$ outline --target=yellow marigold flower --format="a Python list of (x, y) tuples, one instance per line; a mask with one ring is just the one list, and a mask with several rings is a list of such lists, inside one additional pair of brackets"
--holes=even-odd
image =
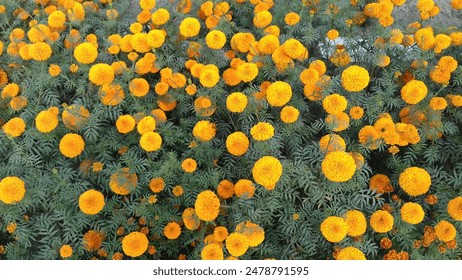
[(213, 69), (204, 69), (204, 70), (200, 72), (199, 80), (202, 86), (209, 88), (211, 88), (215, 86), (219, 81), (220, 80), (220, 76), (218, 72)]
[(451, 44), (454, 46), (461, 46), (462, 44), (462, 32), (453, 32), (450, 34), (451, 40)]
[(228, 110), (235, 113), (239, 113), (243, 112), (247, 105), (248, 101), (248, 99), (246, 95), (241, 92), (234, 92), (229, 95), (226, 100), (226, 106)]
[(337, 30), (333, 29), (329, 30), (326, 34), (326, 37), (331, 40), (334, 40), (338, 38), (339, 36), (339, 32)]
[(201, 252), (201, 259), (204, 260), (223, 260), (224, 258), (222, 247), (216, 243), (210, 243), (205, 246), (204, 247)]
[(458, 10), (462, 10), (462, 1), (460, 0), (451, 0), (450, 4), (452, 8)]
[(18, 177), (14, 176), (10, 176), (3, 178), (0, 182), (0, 201), (6, 204), (15, 204), (19, 202), (24, 198), (26, 191), (25, 184), (23, 180)]
[(100, 63), (92, 65), (89, 71), (89, 80), (96, 85), (100, 86), (111, 83), (114, 79), (114, 75), (115, 75), (113, 68), (109, 65), (104, 63)]
[(83, 246), (85, 250), (90, 251), (95, 251), (99, 250), (102, 245), (102, 243), (105, 239), (105, 234), (101, 232), (93, 230), (90, 230), (84, 234), (83, 239)]
[(355, 65), (346, 68), (342, 73), (341, 78), (342, 85), (344, 89), (350, 92), (358, 92), (362, 90), (368, 86), (370, 79), (369, 73), (365, 68)]
[(21, 136), (24, 132), (26, 127), (26, 124), (22, 118), (16, 117), (11, 119), (3, 125), (2, 129), (5, 134), (11, 137), (17, 137)]
[(219, 213), (220, 207), (220, 202), (218, 198), (215, 193), (209, 190), (200, 192), (196, 199), (195, 203), (195, 207), (196, 213), (200, 220), (207, 221), (211, 221), (215, 220)]
[(444, 110), (447, 106), (447, 102), (445, 98), (441, 97), (432, 97), (429, 104), (430, 108), (436, 111), (440, 111)]
[[(139, 6), (140, 4), (141, 9), (145, 10), (149, 10), (153, 9), (156, 5), (156, 0), (140, 0), (139, 2)], [(112, 0), (111, 1), (112, 3)]]
[(147, 152), (151, 152), (156, 151), (160, 149), (162, 144), (162, 138), (159, 133), (151, 131), (149, 131), (144, 133), (141, 137), (139, 141), (141, 148)]
[(159, 177), (155, 178), (152, 178), (149, 183), (149, 187), (152, 192), (157, 193), (161, 192), (164, 188), (165, 186), (165, 182), (163, 178)]
[(261, 11), (255, 14), (253, 19), (253, 23), (255, 27), (260, 28), (264, 28), (270, 24), (272, 20), (272, 15), (269, 11), (265, 10), (266, 11)]
[(282, 81), (277, 81), (273, 83), (267, 88), (266, 95), (266, 97), (269, 104), (274, 107), (281, 107), (288, 103), (289, 102), (292, 96), (292, 90), (291, 86), (287, 83)]
[(254, 63), (248, 63), (244, 62), (244, 63), (239, 64), (236, 69), (236, 72), (237, 76), (241, 81), (246, 82), (250, 82), (254, 80), (258, 75), (259, 71), (257, 65)]
[(193, 129), (193, 136), (199, 140), (205, 142), (207, 142), (211, 140), (215, 137), (216, 133), (216, 126), (215, 124), (210, 122), (210, 121), (203, 120), (198, 122), (197, 122)]
[(252, 169), (252, 174), (255, 182), (261, 185), (268, 190), (272, 190), (274, 189), (282, 174), (283, 170), (282, 164), (280, 162), (277, 158), (270, 156), (265, 156), (257, 160)]
[(366, 258), (363, 252), (356, 248), (351, 246), (347, 247), (342, 249), (337, 253), (336, 260), (366, 260)]
[(355, 106), (351, 108), (349, 112), (349, 116), (354, 120), (357, 120), (362, 118), (364, 114), (364, 109), (362, 107), (358, 106)]
[(122, 249), (124, 253), (128, 256), (133, 257), (138, 257), (142, 255), (147, 251), (149, 243), (149, 241), (145, 234), (144, 234), (140, 232), (132, 232), (124, 237), (122, 240)]
[(297, 121), (300, 113), (298, 109), (292, 106), (284, 106), (281, 111), (280, 114), (280, 118), (283, 122), (288, 124), (293, 123)]
[(302, 60), (308, 57), (308, 52), (301, 42), (296, 39), (292, 38), (290, 38), (281, 45), (283, 52), (292, 59), (297, 59)]
[(62, 11), (56, 10), (57, 11), (53, 11), (48, 17), (48, 25), (52, 28), (63, 28), (66, 20), (66, 16)]
[(75, 130), (77, 130), (82, 128), (88, 123), (89, 115), (90, 117), (90, 112), (83, 106), (81, 105), (75, 104), (70, 106), (66, 107), (62, 114), (62, 120), (65, 126), (70, 129)]
[(452, 224), (445, 220), (443, 220), (434, 226), (434, 230), (436, 237), (440, 240), (444, 242), (448, 242), (455, 239), (457, 233), (456, 229), (453, 224)]
[(186, 228), (192, 231), (197, 229), (200, 225), (200, 221), (195, 212), (195, 209), (191, 207), (190, 207), (188, 208), (187, 208), (183, 211), (182, 216), (183, 222)]
[(151, 19), (154, 24), (158, 26), (165, 24), (169, 19), (170, 17), (169, 11), (163, 8), (161, 8), (152, 13), (152, 15)]
[(237, 257), (244, 255), (247, 251), (249, 247), (248, 240), (246, 236), (240, 233), (234, 232), (229, 235), (226, 239), (226, 247), (228, 251), (232, 256)]
[(251, 128), (250, 132), (252, 137), (256, 140), (259, 141), (265, 141), (272, 138), (274, 135), (274, 128), (270, 123), (264, 122), (259, 122)]
[(61, 257), (64, 258), (68, 258), (72, 256), (73, 252), (73, 250), (71, 246), (66, 244), (64, 246), (63, 244), (59, 251)]
[(164, 228), (163, 233), (167, 239), (174, 240), (176, 239), (180, 236), (181, 232), (181, 228), (179, 224), (175, 222), (169, 222)]
[(249, 147), (249, 140), (245, 134), (241, 132), (234, 132), (227, 137), (226, 142), (226, 147), (229, 153), (235, 156), (241, 156), (246, 153)]
[(52, 51), (51, 46), (46, 43), (42, 42), (38, 42), (29, 46), (29, 53), (31, 56), (31, 58), (37, 61), (44, 61), (51, 57)]
[(372, 126), (371, 125), (367, 125), (360, 129), (358, 136), (359, 140), (359, 142), (367, 147), (372, 150), (374, 150), (378, 148), (381, 142), (380, 135), (378, 131)]
[(350, 120), (349, 116), (345, 113), (341, 112), (337, 114), (328, 114), (328, 115), (325, 120), (328, 125), (329, 128), (336, 132), (342, 131), (348, 128)]
[(114, 193), (121, 195), (126, 195), (128, 194), (135, 189), (138, 183), (138, 177), (136, 173), (132, 173), (129, 168), (120, 168), (114, 173), (110, 176), (109, 186)]
[(119, 133), (125, 134), (130, 132), (134, 130), (136, 123), (136, 121), (132, 116), (128, 115), (123, 115), (119, 116), (116, 122), (116, 126)]
[(296, 24), (300, 21), (300, 17), (297, 13), (293, 12), (290, 12), (285, 15), (284, 20), (287, 25), (292, 26)]
[(104, 164), (101, 162), (93, 162), (92, 165), (92, 171), (96, 173), (102, 171), (103, 169)]
[(132, 47), (136, 52), (140, 53), (144, 53), (148, 52), (152, 49), (149, 44), (148, 41), (148, 34), (138, 32), (134, 34), (133, 35), (130, 39), (130, 43)]
[(325, 237), (327, 241), (332, 242), (339, 242), (343, 240), (347, 235), (347, 233), (348, 227), (346, 222), (342, 218), (334, 216), (330, 216), (323, 221), (320, 226), (321, 233)]
[(237, 225), (236, 228), (235, 232), (242, 234), (247, 238), (248, 243), (249, 247), (255, 247), (259, 245), (264, 241), (265, 237), (265, 233), (263, 228), (262, 228), (258, 225), (249, 221), (245, 221), (247, 222), (242, 222)]
[(186, 38), (193, 37), (199, 34), (200, 28), (200, 23), (198, 19), (192, 17), (188, 17), (184, 19), (183, 19), (179, 26), (180, 34)]
[(391, 60), (389, 56), (385, 55), (380, 55), (378, 59), (378, 66), (381, 67), (385, 67), (389, 65)]
[(367, 224), (366, 218), (362, 212), (357, 210), (348, 210), (345, 215), (344, 219), (347, 224), (347, 233), (349, 236), (356, 237), (361, 235), (365, 233), (366, 232)]
[(102, 103), (107, 106), (115, 106), (119, 104), (124, 100), (125, 94), (123, 88), (118, 84), (110, 83), (112, 84), (107, 84), (103, 85), (100, 89), (99, 94), (98, 93), (101, 103)]
[(327, 134), (321, 138), (319, 142), (321, 150), (323, 153), (337, 151), (345, 151), (346, 147), (346, 143), (342, 137), (336, 134)]
[(85, 145), (85, 143), (83, 139), (80, 135), (73, 133), (69, 133), (65, 135), (64, 135), (60, 141), (59, 145), (59, 149), (62, 154), (66, 157), (70, 158), (74, 158), (78, 156), (83, 152)]
[(389, 177), (383, 174), (375, 174), (375, 175), (371, 177), (369, 184), (370, 189), (375, 191), (380, 194), (381, 194), (394, 191), (393, 190), (393, 186), (391, 185)]
[(322, 103), (323, 107), (327, 113), (332, 114), (338, 114), (342, 112), (347, 108), (348, 102), (345, 97), (342, 96), (336, 93), (329, 95), (324, 98)]
[(214, 229), (213, 236), (216, 242), (224, 242), (228, 235), (228, 231), (226, 227), (222, 226), (219, 226)]
[(264, 55), (268, 55), (273, 53), (280, 45), (279, 38), (276, 36), (271, 34), (263, 37), (259, 40), (257, 47), (259, 52)]
[(418, 103), (425, 98), (428, 92), (428, 90), (425, 84), (421, 81), (415, 80), (410, 80), (401, 90), (401, 96), (404, 101), (408, 104), (416, 104)]
[(54, 77), (58, 76), (61, 72), (61, 70), (60, 66), (55, 64), (51, 64), (49, 67), (48, 71), (50, 75), (50, 76)]
[(415, 32), (414, 36), (417, 46), (421, 49), (425, 51), (434, 48), (435, 44), (436, 44), (434, 35), (432, 29), (428, 28), (422, 28)]
[[(115, 9), (110, 9), (106, 10), (106, 15), (107, 19), (112, 20), (113, 20), (117, 19), (119, 15), (117, 10)], [(150, 16), (151, 16), (150, 12), (149, 15)]]
[(188, 173), (193, 173), (197, 168), (197, 163), (194, 159), (190, 158), (186, 158), (186, 159), (182, 161), (181, 166), (184, 171)]
[(13, 98), (19, 94), (20, 90), (19, 85), (15, 83), (9, 83), (3, 88), (1, 93), (1, 97), (5, 99), (6, 98)]
[(417, 203), (410, 202), (406, 202), (401, 208), (400, 211), (402, 220), (407, 223), (415, 225), (416, 224), (420, 223), (424, 219), (425, 213), (421, 205)]
[(438, 54), (442, 52), (444, 50), (448, 48), (451, 44), (451, 39), (448, 35), (442, 34), (437, 34), (439, 35), (435, 36), (435, 43), (434, 52)]
[(452, 199), (448, 202), (447, 209), (448, 214), (455, 220), (460, 221), (462, 220), (462, 198), (461, 196), (455, 197), (457, 198)]
[(329, 180), (333, 182), (345, 182), (351, 179), (354, 174), (356, 170), (356, 166), (355, 161), (352, 156), (347, 153), (343, 151), (335, 151), (327, 154), (324, 159), (322, 163), (322, 171), (325, 176)]
[(181, 185), (177, 185), (175, 186), (174, 186), (172, 190), (172, 194), (176, 197), (179, 197), (183, 195), (184, 194), (184, 190), (182, 186)]
[(74, 56), (76, 60), (80, 63), (85, 64), (90, 64), (94, 62), (97, 59), (98, 53), (97, 47), (93, 44), (89, 42), (85, 42), (80, 44), (74, 49)]
[(152, 48), (158, 48), (162, 46), (164, 44), (165, 40), (165, 35), (164, 31), (155, 29), (152, 30), (151, 29), (147, 35), (146, 40), (146, 41), (149, 47)]
[(253, 182), (249, 180), (245, 179), (239, 179), (234, 186), (234, 192), (238, 198), (252, 198), (255, 192), (255, 186)]
[(451, 72), (451, 73), (455, 71), (456, 70), (458, 66), (458, 62), (451, 56), (444, 56), (442, 57), (441, 57), (437, 64), (438, 68)]
[(71, 73), (75, 73), (77, 72), (79, 68), (78, 65), (74, 64), (72, 64), (69, 66), (69, 70)]
[(416, 196), (421, 195), (425, 193), (429, 190), (431, 183), (431, 178), (429, 174), (425, 169), (417, 167), (407, 167), (399, 176), (399, 185), (405, 192), (411, 196)]
[(81, 211), (85, 214), (89, 215), (93, 215), (97, 214), (103, 209), (105, 205), (104, 196), (101, 192), (92, 189), (87, 191), (80, 195), (79, 200), (79, 207)]
[(137, 97), (142, 97), (147, 95), (149, 91), (150, 87), (148, 82), (143, 78), (135, 78), (131, 80), (129, 84), (129, 89), (132, 94)]
[(225, 199), (231, 198), (234, 194), (234, 184), (230, 181), (225, 179), (225, 180), (220, 181), (220, 182), (217, 187), (217, 193), (220, 198)]
[(226, 36), (222, 31), (218, 30), (212, 30), (207, 34), (205, 39), (206, 41), (207, 46), (212, 49), (217, 50), (222, 49), (226, 42)]
[(385, 233), (389, 231), (393, 228), (394, 220), (393, 216), (388, 212), (383, 210), (376, 210), (371, 216), (370, 220), (370, 224), (373, 230), (378, 233)]
[(150, 116), (145, 116), (138, 122), (137, 126), (137, 130), (140, 135), (142, 135), (147, 132), (152, 131), (154, 131), (156, 127), (156, 122), (154, 118)]

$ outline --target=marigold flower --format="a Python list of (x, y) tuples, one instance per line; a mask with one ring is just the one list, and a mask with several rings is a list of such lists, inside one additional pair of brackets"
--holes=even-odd
[(325, 176), (329, 180), (333, 182), (345, 182), (351, 179), (354, 174), (356, 170), (356, 166), (355, 161), (352, 156), (347, 153), (343, 151), (335, 151), (327, 154), (324, 159), (322, 163), (322, 171)]
[(322, 235), (325, 237), (327, 241), (332, 242), (339, 242), (343, 240), (347, 235), (348, 227), (347, 223), (342, 218), (334, 216), (329, 216), (331, 217), (328, 217), (321, 223), (320, 228)]
[(152, 15), (151, 19), (154, 24), (159, 26), (164, 24), (169, 20), (170, 16), (169, 11), (163, 8), (161, 8), (152, 13)]
[(136, 121), (132, 116), (128, 115), (120, 115), (116, 121), (116, 127), (119, 133), (125, 134), (130, 132), (134, 130), (136, 123)]
[(111, 83), (114, 79), (114, 75), (115, 75), (113, 68), (109, 65), (104, 63), (100, 63), (92, 65), (89, 71), (89, 80), (96, 85), (100, 86)]
[[(5, 86), (2, 90), (1, 95), (1, 96), (3, 99), (8, 98), (13, 98), (17, 96), (20, 92), (20, 88), (18, 84), (14, 83), (10, 83), (6, 85)], [(7, 79), (8, 78), (4, 79), (7, 80)]]
[(100, 192), (96, 190), (89, 190), (80, 195), (79, 200), (79, 207), (81, 211), (85, 214), (90, 215), (94, 215), (100, 212), (104, 207), (105, 206), (104, 195)]
[(64, 135), (60, 141), (59, 145), (59, 149), (62, 154), (66, 157), (70, 158), (74, 158), (78, 156), (83, 152), (85, 145), (85, 143), (83, 139), (80, 135), (73, 133), (69, 133), (65, 135)]
[(97, 47), (93, 44), (89, 42), (85, 42), (80, 44), (74, 49), (74, 56), (76, 60), (80, 63), (85, 64), (90, 64), (94, 62), (97, 59), (98, 53)]
[(237, 225), (235, 231), (235, 232), (243, 234), (247, 239), (249, 247), (255, 247), (259, 245), (264, 241), (265, 237), (265, 233), (263, 228), (262, 228), (258, 225), (249, 221), (245, 221), (247, 222), (242, 222)]
[(48, 17), (48, 25), (52, 28), (63, 28), (66, 20), (66, 16), (62, 11), (56, 10), (57, 11), (53, 11)]
[(339, 36), (339, 32), (337, 30), (333, 29), (329, 30), (326, 34), (326, 37), (331, 40), (334, 40), (338, 38)]
[(240, 233), (235, 232), (233, 233), (229, 234), (225, 241), (227, 250), (232, 256), (237, 257), (244, 255), (247, 251), (249, 247), (248, 240), (246, 236)]
[(220, 181), (220, 182), (217, 187), (217, 193), (220, 198), (225, 199), (231, 198), (234, 194), (234, 184), (230, 181), (225, 179), (225, 180)]
[(344, 219), (347, 224), (347, 232), (348, 236), (356, 237), (361, 235), (365, 233), (367, 227), (367, 223), (366, 218), (362, 212), (357, 210), (348, 210), (345, 215)]
[(389, 231), (393, 228), (394, 220), (393, 216), (388, 212), (383, 210), (377, 210), (371, 215), (370, 220), (370, 224), (373, 230), (378, 233), (385, 233)]
[(154, 30), (150, 30), (148, 34), (147, 33), (146, 41), (149, 47), (152, 48), (159, 48), (164, 44), (165, 40), (165, 36), (166, 36), (163, 30), (153, 29)]
[(195, 207), (196, 213), (199, 218), (204, 221), (213, 221), (218, 216), (220, 208), (220, 202), (218, 198), (215, 193), (209, 190), (200, 192), (196, 199), (195, 203)]
[(142, 97), (148, 94), (150, 87), (148, 82), (143, 78), (135, 78), (131, 80), (129, 84), (129, 89), (132, 94), (137, 97)]
[(284, 123), (288, 124), (296, 122), (298, 120), (299, 116), (300, 113), (298, 109), (292, 106), (284, 106), (281, 111), (280, 114), (280, 118)]
[(332, 114), (338, 114), (344, 111), (347, 107), (348, 103), (345, 97), (342, 96), (336, 93), (329, 95), (324, 98), (322, 104), (327, 113)]
[(380, 247), (383, 249), (389, 249), (391, 248), (393, 244), (391, 240), (389, 238), (385, 237), (380, 240)]
[(263, 28), (267, 26), (271, 23), (272, 19), (272, 15), (269, 11), (265, 10), (266, 11), (261, 11), (255, 14), (253, 19), (253, 23), (255, 27), (259, 28)]
[(4, 124), (2, 128), (3, 132), (7, 135), (11, 137), (17, 137), (21, 136), (24, 132), (26, 128), (26, 124), (24, 120), (23, 119), (18, 117), (14, 117)]
[(460, 221), (462, 221), (462, 197), (460, 196), (457, 197), (453, 199), (452, 199), (448, 202), (447, 209), (448, 214), (455, 220)]
[(264, 122), (259, 122), (251, 128), (250, 132), (252, 137), (256, 140), (259, 141), (265, 141), (271, 139), (274, 135), (274, 128), (270, 123)]
[(157, 193), (161, 192), (164, 188), (165, 186), (165, 182), (163, 178), (159, 177), (155, 178), (152, 178), (149, 183), (149, 187), (152, 192)]
[(71, 246), (66, 244), (64, 246), (63, 244), (59, 251), (61, 257), (64, 258), (68, 258), (72, 256), (73, 252), (73, 250)]
[(287, 102), (289, 102), (292, 96), (292, 89), (290, 85), (288, 83), (280, 81), (279, 81), (272, 83), (267, 89), (266, 93), (266, 97), (269, 104), (274, 107), (280, 107), (284, 106)]
[(348, 128), (350, 122), (350, 118), (349, 117), (346, 113), (342, 112), (341, 112), (337, 114), (328, 114), (328, 115), (325, 120), (329, 127), (332, 131), (337, 132), (342, 131)]
[(184, 171), (188, 173), (193, 173), (197, 168), (197, 163), (194, 159), (190, 158), (186, 158), (186, 159), (182, 161), (181, 166)]
[(127, 195), (137, 187), (138, 181), (138, 177), (136, 173), (132, 173), (129, 168), (120, 168), (110, 176), (110, 178), (109, 185), (111, 190), (115, 193), (121, 195)]
[(229, 153), (235, 156), (241, 156), (246, 153), (249, 147), (249, 140), (245, 134), (241, 132), (234, 132), (227, 137), (226, 142), (226, 147)]
[(106, 84), (101, 87), (98, 95), (100, 99), (101, 103), (107, 106), (115, 106), (121, 103), (125, 97), (125, 94), (123, 88), (118, 84), (110, 83), (112, 84)]
[(54, 77), (58, 76), (61, 72), (61, 70), (60, 66), (55, 64), (51, 64), (49, 67), (48, 71), (50, 75), (50, 76)]
[(204, 260), (223, 260), (224, 258), (223, 250), (222, 250), (221, 246), (216, 243), (210, 243), (205, 246), (204, 247), (201, 252), (201, 259)]
[(176, 239), (180, 236), (181, 232), (181, 228), (179, 224), (175, 222), (169, 222), (164, 228), (163, 233), (166, 238), (171, 240), (175, 240)]
[(24, 181), (20, 178), (15, 176), (10, 176), (3, 178), (0, 182), (0, 201), (6, 204), (15, 204), (19, 202), (24, 198), (26, 191), (25, 185)]
[(270, 156), (265, 156), (257, 160), (252, 169), (252, 174), (255, 182), (261, 185), (268, 190), (272, 190), (274, 189), (282, 174), (283, 170), (282, 164), (280, 162), (277, 158)]
[(183, 195), (184, 194), (184, 190), (182, 186), (180, 185), (176, 185), (174, 188), (173, 186), (172, 193), (175, 197), (179, 197)]
[(437, 223), (434, 227), (435, 236), (440, 240), (444, 242), (448, 242), (456, 238), (457, 231), (453, 224), (452, 224), (445, 220), (443, 220)]
[(280, 45), (279, 38), (274, 35), (270, 34), (261, 38), (258, 43), (257, 47), (259, 52), (264, 55), (268, 55), (273, 53)]
[(445, 98), (441, 97), (432, 97), (429, 104), (430, 108), (436, 111), (440, 111), (444, 110), (447, 106), (447, 102)]
[(211, 88), (215, 86), (219, 81), (220, 80), (220, 76), (219, 74), (216, 70), (212, 69), (208, 68), (210, 69), (204, 69), (204, 70), (200, 72), (199, 81), (201, 84), (203, 86), (207, 88)]
[(151, 152), (156, 151), (161, 148), (162, 142), (162, 138), (159, 133), (153, 131), (149, 131), (144, 133), (141, 137), (139, 141), (141, 148), (147, 152)]
[(226, 36), (222, 31), (218, 30), (212, 30), (207, 34), (205, 39), (206, 41), (207, 46), (212, 49), (217, 50), (222, 49), (226, 42)]
[(230, 111), (235, 113), (239, 113), (243, 112), (247, 105), (248, 101), (248, 99), (246, 95), (241, 92), (234, 92), (229, 95), (226, 99), (226, 108)]
[(219, 226), (214, 229), (213, 236), (216, 242), (221, 242), (225, 241), (225, 240), (229, 234), (227, 228), (223, 226)]
[(245, 179), (241, 179), (237, 181), (234, 186), (234, 192), (238, 198), (250, 198), (254, 196), (255, 191), (255, 187), (254, 183), (250, 180)]
[(290, 38), (281, 45), (283, 51), (286, 55), (292, 59), (297, 59), (302, 60), (307, 58), (308, 56), (308, 52), (304, 45), (299, 41), (293, 38)]
[(342, 85), (344, 89), (350, 92), (358, 92), (362, 90), (368, 86), (370, 79), (369, 73), (365, 68), (355, 65), (346, 68), (342, 73), (341, 78)]
[(244, 62), (244, 63), (239, 64), (236, 69), (236, 72), (237, 76), (241, 81), (246, 82), (250, 82), (255, 79), (258, 75), (259, 71), (257, 65), (254, 63), (248, 63)]
[(363, 252), (356, 248), (351, 246), (344, 248), (337, 253), (336, 260), (366, 260), (366, 258)]
[(336, 134), (328, 134), (320, 138), (319, 142), (320, 146), (322, 152), (327, 153), (325, 152), (341, 151), (345, 151), (346, 145), (345, 141), (342, 137)]
[(99, 231), (91, 230), (89, 230), (84, 234), (83, 239), (83, 248), (88, 251), (98, 251), (102, 245), (102, 244), (106, 237), (105, 234)]
[(124, 253), (128, 256), (133, 257), (138, 257), (145, 253), (147, 251), (149, 243), (148, 239), (145, 234), (144, 234), (140, 232), (132, 232), (124, 237), (122, 240), (122, 249)]
[(401, 90), (401, 96), (404, 101), (408, 104), (416, 104), (418, 103), (425, 98), (428, 92), (428, 90), (425, 84), (421, 81), (415, 80), (410, 80)]
[(436, 44), (434, 35), (432, 29), (428, 28), (422, 28), (415, 32), (414, 36), (417, 46), (424, 51), (434, 48), (435, 44)]
[(400, 211), (402, 220), (407, 223), (412, 224), (414, 225), (419, 223), (424, 219), (425, 213), (423, 209), (420, 204), (411, 202), (407, 202), (401, 207)]
[(370, 178), (369, 185), (370, 189), (375, 191), (380, 194), (391, 192), (393, 191), (393, 186), (391, 185), (389, 177), (383, 174), (376, 174)]
[(183, 19), (179, 26), (180, 34), (186, 38), (193, 37), (199, 34), (200, 28), (200, 23), (198, 19), (192, 17), (188, 17), (184, 19)]
[(198, 122), (197, 122), (193, 129), (193, 136), (199, 140), (205, 142), (207, 142), (211, 140), (215, 137), (216, 132), (216, 128), (215, 124), (210, 122), (210, 121), (203, 120)]
[(152, 131), (154, 131), (156, 127), (156, 122), (154, 118), (150, 116), (145, 116), (138, 122), (137, 126), (137, 130), (140, 135), (142, 135), (147, 132)]
[(182, 216), (183, 222), (186, 228), (192, 231), (197, 229), (200, 225), (200, 220), (197, 215), (194, 208), (190, 207), (188, 207), (183, 211)]
[(431, 183), (431, 178), (429, 174), (425, 169), (417, 167), (407, 167), (399, 176), (399, 184), (402, 189), (408, 194), (412, 196), (416, 196), (421, 195), (425, 193), (429, 190)]

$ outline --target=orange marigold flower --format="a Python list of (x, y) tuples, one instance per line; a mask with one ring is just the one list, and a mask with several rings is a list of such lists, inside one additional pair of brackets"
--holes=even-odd
[(331, 217), (328, 217), (321, 223), (320, 228), (322, 234), (326, 239), (327, 241), (332, 242), (339, 242), (343, 240), (347, 235), (348, 227), (346, 222), (342, 218), (334, 216), (329, 216)]
[(128, 194), (135, 189), (138, 183), (138, 177), (136, 173), (132, 173), (129, 168), (121, 168), (111, 175), (110, 178), (109, 185), (111, 190), (115, 193), (121, 195), (126, 195)]
[(19, 202), (24, 198), (26, 191), (25, 185), (24, 181), (20, 178), (15, 176), (10, 176), (3, 178), (0, 182), (0, 201), (6, 204), (15, 204)]
[(344, 89), (350, 92), (358, 92), (362, 90), (368, 86), (370, 79), (369, 73), (365, 68), (355, 65), (346, 68), (342, 73), (341, 78), (342, 85)]
[(18, 117), (14, 117), (7, 122), (3, 125), (2, 129), (4, 133), (11, 137), (17, 137), (21, 136), (24, 132), (26, 128), (26, 124), (24, 120), (23, 119)]
[(453, 224), (452, 224), (445, 220), (443, 220), (434, 226), (435, 235), (438, 239), (444, 242), (448, 242), (455, 239), (457, 233), (456, 229)]
[(282, 175), (283, 171), (283, 166), (277, 158), (270, 156), (265, 156), (257, 160), (252, 169), (252, 174), (255, 182), (261, 185), (268, 190), (273, 190)]
[(73, 133), (69, 133), (65, 135), (64, 135), (60, 141), (59, 145), (59, 149), (62, 154), (66, 157), (70, 158), (74, 158), (78, 156), (83, 152), (85, 145), (85, 143), (83, 139), (80, 135)]
[(416, 224), (420, 223), (424, 219), (425, 213), (421, 205), (417, 203), (410, 202), (406, 202), (401, 208), (400, 211), (402, 220), (407, 223), (415, 225)]
[(93, 63), (96, 59), (98, 55), (98, 51), (96, 46), (93, 44), (89, 42), (85, 42), (80, 44), (74, 49), (74, 56), (76, 60), (80, 63), (85, 64), (89, 64)]
[(237, 257), (244, 255), (247, 251), (249, 247), (248, 240), (246, 236), (240, 233), (234, 232), (229, 235), (226, 239), (226, 247), (228, 251), (232, 256)]
[(185, 37), (187, 38), (197, 36), (200, 30), (200, 23), (198, 19), (192, 17), (188, 17), (184, 19), (183, 19), (179, 26), (180, 34)]
[(399, 176), (399, 184), (402, 189), (408, 194), (412, 196), (416, 196), (421, 195), (425, 193), (429, 190), (431, 183), (431, 178), (429, 173), (425, 169), (417, 167), (407, 167)]
[(207, 190), (201, 192), (197, 197), (195, 203), (195, 207), (196, 213), (199, 218), (204, 221), (213, 221), (218, 216), (220, 208), (220, 202), (218, 198), (214, 192)]
[(351, 179), (354, 174), (356, 170), (356, 165), (355, 161), (351, 155), (343, 151), (335, 151), (327, 154), (324, 159), (322, 163), (322, 171), (325, 176), (329, 180), (333, 182), (345, 182)]
[(452, 199), (448, 202), (447, 209), (448, 214), (455, 220), (460, 221), (462, 221), (462, 197), (460, 196), (457, 197), (453, 199)]
[(370, 224), (373, 230), (378, 233), (385, 233), (389, 231), (393, 228), (394, 220), (393, 216), (388, 212), (383, 210), (376, 210), (372, 215), (370, 219)]
[(349, 236), (356, 237), (360, 236), (365, 233), (367, 227), (367, 223), (366, 218), (362, 212), (357, 210), (348, 210), (345, 214), (344, 219), (347, 224), (347, 233)]
[(140, 232), (132, 232), (124, 237), (122, 240), (122, 249), (124, 253), (128, 256), (133, 257), (138, 257), (145, 253), (148, 248), (149, 243), (148, 239), (145, 234), (144, 234)]
[(179, 224), (175, 222), (169, 222), (164, 228), (163, 233), (167, 239), (173, 240), (178, 238), (180, 236), (181, 232), (181, 228)]
[(109, 65), (104, 63), (100, 63), (92, 65), (89, 71), (89, 80), (96, 85), (100, 86), (111, 83), (114, 79), (114, 75), (115, 75), (113, 68)]
[(366, 260), (366, 258), (363, 252), (356, 248), (351, 246), (344, 248), (337, 253), (336, 260)]
[(66, 244), (64, 246), (63, 244), (59, 251), (61, 257), (64, 258), (68, 258), (72, 256), (73, 252), (73, 250), (71, 246)]

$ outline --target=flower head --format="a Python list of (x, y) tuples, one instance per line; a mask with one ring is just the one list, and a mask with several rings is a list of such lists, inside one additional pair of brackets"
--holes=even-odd
[(24, 198), (26, 191), (25, 184), (23, 180), (18, 177), (14, 176), (10, 176), (3, 178), (0, 182), (0, 201), (6, 204), (15, 204), (19, 202)]
[(196, 199), (195, 203), (195, 207), (196, 213), (199, 218), (204, 221), (213, 221), (218, 216), (220, 208), (220, 202), (218, 198), (215, 193), (209, 190), (200, 192)]
[(277, 158), (270, 156), (265, 156), (256, 161), (252, 169), (252, 174), (255, 182), (261, 185), (268, 190), (272, 190), (274, 189), (282, 174), (283, 170), (282, 164), (280, 162)]
[(333, 182), (345, 182), (351, 179), (354, 174), (356, 170), (356, 165), (355, 161), (351, 155), (343, 151), (335, 151), (327, 154), (324, 159), (322, 163), (322, 171), (325, 176), (329, 180)]
[(100, 212), (104, 207), (105, 206), (104, 195), (100, 192), (96, 190), (89, 190), (80, 195), (79, 200), (79, 207), (82, 212), (88, 215), (94, 215)]
[(66, 157), (70, 158), (74, 158), (78, 156), (83, 152), (85, 145), (85, 143), (83, 139), (80, 135), (73, 133), (69, 133), (65, 135), (64, 135), (60, 141), (59, 145), (59, 149), (62, 154)]
[(133, 257), (138, 257), (145, 253), (147, 251), (149, 243), (148, 239), (145, 234), (144, 234), (140, 232), (132, 232), (124, 237), (122, 240), (122, 249), (124, 253), (128, 256)]
[(373, 230), (378, 233), (385, 233), (389, 231), (393, 228), (394, 220), (393, 216), (388, 212), (383, 210), (376, 210), (378, 211), (374, 212), (370, 218), (370, 224)]
[(402, 189), (408, 194), (412, 196), (416, 196), (421, 195), (425, 193), (429, 190), (431, 183), (431, 178), (429, 174), (425, 169), (417, 167), (407, 167), (399, 176), (399, 184)]
[(347, 235), (348, 230), (348, 226), (346, 222), (342, 218), (334, 216), (331, 216), (327, 218), (321, 223), (320, 228), (322, 235), (330, 242), (339, 242), (343, 240)]
[(355, 65), (346, 68), (342, 73), (341, 78), (342, 85), (344, 89), (350, 92), (358, 92), (362, 90), (368, 86), (370, 79), (369, 73), (365, 68)]

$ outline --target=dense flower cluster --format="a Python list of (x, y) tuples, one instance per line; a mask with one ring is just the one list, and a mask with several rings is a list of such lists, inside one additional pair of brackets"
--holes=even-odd
[[(164, 1), (146, 0), (26, 0), (0, 2), (0, 259), (201, 259), (208, 260), (269, 258), (358, 260), (371, 259), (460, 259), (460, 222), (462, 218), (461, 176), (462, 68), (460, 60), (462, 26), (435, 25), (444, 7), (433, 0), (371, 0), (309, 0), (293, 1), (271, 0)], [(418, 17), (407, 24), (394, 17), (405, 4)], [(462, 11), (461, 0), (450, 0), (447, 8)]]

